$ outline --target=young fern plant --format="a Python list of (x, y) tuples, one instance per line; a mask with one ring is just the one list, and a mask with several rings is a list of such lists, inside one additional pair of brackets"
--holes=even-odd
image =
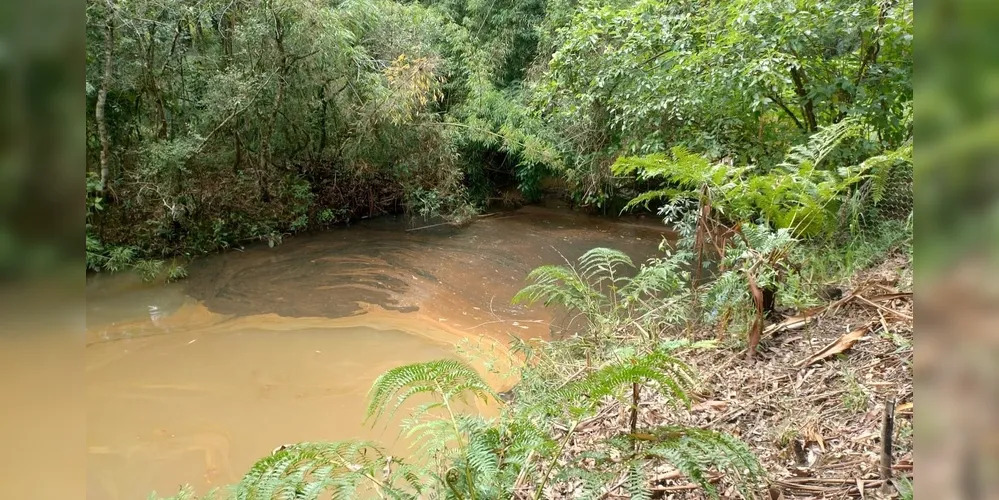
[(667, 462), (701, 487), (710, 498), (719, 498), (710, 471), (720, 472), (748, 498), (752, 497), (765, 473), (747, 445), (731, 435), (706, 429), (678, 426), (640, 426), (641, 392), (658, 392), (674, 407), (690, 409), (690, 394), (696, 382), (695, 371), (673, 353), (680, 347), (700, 348), (705, 345), (682, 342), (664, 343), (650, 352), (629, 356), (609, 364), (585, 377), (551, 393), (552, 401), (561, 401), (567, 408), (575, 421), (595, 413), (602, 400), (609, 396), (630, 395), (629, 430), (606, 440), (600, 448), (587, 454), (594, 462), (611, 464), (609, 468), (583, 466), (581, 460), (575, 460), (554, 474), (553, 481), (583, 480), (584, 486), (598, 488), (606, 485), (607, 478), (626, 474), (626, 487), (633, 498), (646, 498), (649, 493), (646, 486), (648, 480), (644, 474), (651, 462)]
[(529, 273), (527, 279), (534, 282), (520, 291), (512, 298), (513, 304), (525, 302), (529, 305), (542, 300), (545, 306), (560, 305), (579, 312), (585, 319), (590, 330), (604, 330), (607, 326), (615, 323), (617, 312), (613, 298), (603, 290), (603, 286), (609, 286), (612, 290), (624, 279), (621, 275), (622, 267), (634, 268), (631, 258), (619, 251), (603, 248), (595, 248), (583, 254), (578, 260), (578, 265), (573, 265), (567, 262), (567, 266), (547, 265), (536, 268)]
[[(365, 498), (376, 496), (380, 498), (398, 500), (413, 500), (420, 498), (423, 488), (413, 467), (388, 457), (376, 444), (365, 441), (340, 441), (336, 442), (302, 443), (282, 446), (266, 457), (257, 461), (238, 483), (223, 489), (215, 489), (202, 496), (196, 495), (190, 486), (185, 486), (175, 495), (160, 500), (269, 500), (278, 499), (301, 500), (315, 500), (330, 498)], [(153, 491), (148, 500), (160, 498)]]
[(513, 297), (512, 302), (533, 304), (540, 301), (546, 306), (559, 305), (576, 312), (586, 320), (588, 331), (599, 337), (605, 337), (616, 332), (635, 330), (653, 339), (659, 330), (650, 326), (672, 323), (684, 314), (684, 284), (689, 277), (682, 266), (688, 255), (684, 253), (672, 253), (663, 258), (652, 259), (635, 273), (635, 265), (627, 255), (617, 250), (606, 248), (594, 248), (583, 254), (574, 265), (567, 262), (566, 266), (545, 265), (535, 269), (527, 276), (533, 283), (525, 287)]
[(285, 498), (297, 500), (317, 500), (321, 498), (352, 498), (374, 494), (381, 498), (401, 499), (417, 499), (423, 488), (414, 468), (406, 464), (392, 461), (376, 444), (365, 441), (341, 441), (326, 443), (301, 443), (282, 447), (270, 455), (258, 461), (234, 488), (232, 498), (236, 500), (269, 500), (277, 498)]
[(417, 456), (431, 464), (420, 474), (427, 486), (425, 493), (432, 497), (452, 499), (490, 499), (503, 497), (524, 468), (532, 451), (544, 449), (549, 440), (540, 427), (516, 415), (510, 415), (495, 421), (478, 415), (459, 412), (456, 403), (468, 402), (470, 398), (498, 402), (500, 398), (472, 367), (457, 360), (438, 360), (402, 366), (388, 371), (376, 380), (371, 390), (367, 418), (377, 420), (384, 415), (391, 415), (410, 398), (419, 395), (429, 396), (431, 401), (418, 406), (404, 424), (405, 435), (414, 440)]

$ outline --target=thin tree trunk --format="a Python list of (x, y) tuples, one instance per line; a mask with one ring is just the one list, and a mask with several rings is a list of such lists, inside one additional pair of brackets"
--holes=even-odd
[(265, 174), (270, 157), (270, 150), (273, 128), (283, 100), (285, 78), (287, 71), (287, 59), (283, 42), (284, 31), (280, 19), (275, 13), (275, 41), (279, 54), (280, 65), (278, 75), (277, 88), (271, 112), (267, 119), (262, 132), (260, 148), (258, 158), (258, 172), (257, 176), (261, 195), (267, 197), (263, 178)]
[(881, 457), (879, 467), (879, 476), (884, 482), (882, 491), (889, 492), (891, 488), (890, 481), (892, 477), (893, 451), (894, 421), (895, 400), (892, 398), (888, 398), (885, 403), (882, 420), (881, 451)]
[(638, 414), (640, 402), (640, 386), (637, 382), (632, 385), (632, 403), (629, 426), (633, 449), (637, 450), (638, 446), (638, 442), (636, 437), (638, 418)]
[(109, 141), (105, 117), (105, 108), (111, 77), (114, 28), (113, 15), (113, 3), (109, 0), (108, 4), (109, 8), (105, 28), (104, 55), (102, 80), (97, 99), (95, 114), (101, 146), (100, 159), (100, 192), (103, 196), (108, 185), (109, 159)]
[(791, 67), (790, 71), (797, 95), (801, 100), (803, 110), (809, 133), (815, 133), (818, 130), (817, 121), (814, 111), (814, 105), (812, 99), (808, 97), (808, 93), (805, 87), (806, 83), (805, 77), (802, 71), (796, 67)]

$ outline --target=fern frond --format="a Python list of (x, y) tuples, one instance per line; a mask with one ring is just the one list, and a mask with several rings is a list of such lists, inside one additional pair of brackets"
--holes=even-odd
[(625, 484), (630, 496), (631, 500), (651, 500), (651, 493), (648, 489), (646, 483), (646, 479), (642, 469), (642, 461), (634, 461), (628, 469), (627, 478)]
[(648, 155), (639, 157), (627, 156), (618, 157), (615, 162), (611, 166), (612, 173), (617, 176), (638, 176), (644, 179), (655, 177), (664, 173), (664, 164), (670, 160), (664, 153), (654, 153)]
[(899, 148), (879, 155), (873, 156), (865, 160), (858, 166), (858, 170), (870, 178), (871, 186), (870, 198), (872, 202), (876, 205), (883, 199), (888, 183), (890, 171), (896, 164), (903, 163), (911, 164), (913, 157), (913, 144), (911, 139)]
[(458, 360), (444, 359), (401, 366), (384, 373), (376, 379), (369, 393), (369, 403), (364, 420), (379, 419), (390, 406), (389, 400), (398, 395), (388, 412), (390, 416), (411, 397), (417, 394), (429, 394), (447, 403), (457, 396), (468, 394), (488, 402), (489, 397), (499, 399), (492, 389), (473, 368)]
[(848, 118), (834, 124), (822, 127), (810, 137), (807, 143), (792, 147), (784, 161), (779, 165), (792, 171), (799, 171), (818, 168), (823, 160), (829, 156), (845, 139), (859, 135), (862, 129), (857, 119)]
[(662, 200), (670, 200), (680, 198), (696, 198), (696, 191), (688, 189), (672, 188), (661, 189), (644, 192), (628, 201), (628, 202), (622, 210), (622, 213), (632, 210), (638, 207), (648, 209), (652, 202)]
[(690, 478), (693, 483), (700, 485), (711, 498), (718, 498), (718, 493), (714, 485), (709, 482), (706, 473), (712, 469), (726, 474), (745, 497), (750, 498), (753, 491), (764, 477), (765, 472), (758, 460), (744, 442), (728, 434), (705, 429), (671, 426), (664, 426), (649, 431), (655, 438), (655, 443), (645, 452), (649, 455), (664, 459)]
[[(327, 494), (335, 498), (352, 498), (365, 488), (377, 490), (380, 495), (401, 499), (414, 497), (411, 493), (395, 486), (391, 478), (386, 481), (377, 478), (387, 464), (384, 453), (374, 444), (364, 441), (342, 441), (329, 443), (301, 443), (285, 447), (258, 461), (235, 487), (234, 496), (236, 500), (270, 500), (276, 498), (315, 500)], [(410, 483), (403, 478), (409, 488), (417, 492), (420, 484)]]
[(606, 396), (616, 396), (621, 388), (637, 384), (657, 383), (660, 389), (675, 402), (680, 402), (687, 408), (690, 404), (689, 392), (695, 383), (695, 377), (692, 368), (677, 358), (660, 350), (641, 356), (634, 356), (617, 363), (606, 366), (592, 373), (584, 379), (568, 384), (561, 390), (553, 391), (553, 396), (565, 402), (576, 401), (585, 396), (593, 404)]
[(671, 295), (684, 286), (689, 278), (689, 273), (683, 268), (689, 254), (680, 252), (661, 259), (655, 259), (648, 265), (643, 265), (637, 274), (624, 286), (620, 289), (619, 294), (624, 301), (631, 303), (636, 303), (643, 297), (652, 297), (658, 295)]
[(620, 251), (601, 247), (597, 247), (586, 252), (578, 259), (583, 278), (593, 285), (608, 281), (612, 284), (616, 284), (621, 278), (618, 274), (619, 268), (624, 267), (633, 268), (634, 264), (629, 256)]
[(545, 306), (555, 304), (585, 311), (589, 310), (592, 304), (600, 302), (601, 296), (572, 269), (564, 266), (547, 265), (536, 268), (528, 274), (528, 279), (535, 282), (517, 293), (512, 299), (513, 304), (525, 302), (529, 305), (542, 300)]

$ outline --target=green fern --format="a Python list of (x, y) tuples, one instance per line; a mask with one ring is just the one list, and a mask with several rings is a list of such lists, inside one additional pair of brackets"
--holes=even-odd
[(643, 465), (642, 461), (634, 461), (628, 469), (625, 485), (632, 500), (651, 500), (651, 493), (647, 487), (646, 480), (643, 470)]
[(730, 435), (710, 430), (686, 427), (664, 426), (649, 431), (654, 438), (653, 444), (644, 452), (649, 456), (653, 456), (667, 461), (683, 473), (693, 482), (701, 486), (711, 498), (719, 498), (717, 488), (708, 480), (707, 471), (713, 469), (724, 473), (728, 479), (747, 498), (753, 498), (753, 492), (765, 476), (765, 472), (758, 460), (744, 442)]
[(780, 166), (786, 168), (790, 171), (799, 171), (803, 165), (816, 170), (826, 158), (847, 139), (859, 136), (863, 130), (858, 120), (847, 118), (837, 123), (822, 127), (810, 137), (806, 144), (793, 146)]
[(550, 397), (565, 404), (577, 403), (573, 412), (580, 413), (592, 410), (605, 396), (618, 396), (621, 390), (634, 384), (645, 385), (653, 382), (674, 403), (688, 408), (690, 404), (689, 392), (695, 384), (695, 371), (682, 361), (663, 349), (658, 349), (647, 354), (631, 356), (602, 368), (577, 381), (568, 384), (561, 389), (550, 392)]
[[(377, 378), (369, 392), (369, 403), (365, 415), (365, 420), (378, 420), (389, 407), (389, 419), (409, 398), (419, 394), (430, 394), (436, 398), (435, 402), (428, 405), (426, 410), (443, 407), (450, 409), (452, 399), (469, 394), (488, 402), (489, 398), (498, 400), (498, 396), (473, 368), (457, 360), (444, 359), (401, 366), (388, 371)], [(389, 403), (394, 396), (394, 401)]]
[(343, 441), (328, 443), (301, 443), (281, 448), (269, 456), (258, 461), (234, 488), (234, 500), (268, 500), (279, 498), (302, 500), (316, 500), (329, 494), (334, 498), (353, 498), (364, 492), (372, 491), (383, 497), (399, 499), (415, 498), (421, 487), (413, 470), (404, 464), (396, 463), (392, 469), (385, 454), (373, 443), (362, 441)]
[(668, 200), (680, 198), (699, 198), (701, 186), (707, 186), (711, 191), (718, 191), (712, 195), (723, 196), (726, 189), (731, 189), (750, 167), (736, 167), (723, 163), (711, 163), (708, 159), (681, 146), (674, 146), (669, 155), (661, 154), (654, 154), (641, 157), (619, 157), (611, 167), (613, 173), (618, 176), (634, 176), (640, 180), (659, 180), (665, 183), (666, 187), (642, 193), (628, 202), (622, 211), (627, 211), (639, 207), (648, 208), (651, 202), (659, 200)]
[(685, 313), (682, 297), (687, 293), (682, 290), (689, 276), (682, 264), (689, 255), (681, 252), (659, 259), (654, 259), (642, 266), (634, 276), (629, 276), (636, 267), (629, 257), (621, 251), (605, 248), (594, 248), (583, 254), (574, 266), (542, 266), (532, 270), (527, 277), (534, 282), (520, 291), (512, 299), (512, 303), (543, 301), (545, 306), (560, 305), (579, 312), (585, 317), (592, 332), (598, 337), (613, 330), (637, 328), (648, 325), (650, 320), (667, 318), (670, 322)]
[(848, 119), (823, 128), (810, 137), (807, 143), (792, 147), (777, 168), (765, 173), (755, 171), (751, 166), (735, 167), (722, 163), (711, 163), (705, 158), (680, 147), (674, 147), (669, 155), (658, 154), (641, 157), (620, 157), (611, 169), (619, 176), (634, 176), (640, 180), (659, 180), (662, 186), (640, 194), (626, 204), (625, 211), (641, 206), (648, 207), (653, 201), (665, 201), (669, 207), (685, 200), (703, 200), (703, 190), (707, 191), (711, 207), (733, 221), (752, 220), (760, 216), (777, 228), (790, 228), (798, 235), (814, 236), (832, 233), (838, 222), (837, 214), (844, 200), (867, 178), (874, 178), (873, 198), (879, 200), (884, 194), (885, 170), (911, 154), (911, 147), (904, 146), (898, 150), (873, 157), (860, 164), (835, 168), (827, 167), (831, 157), (845, 141), (863, 136), (865, 128), (858, 120)]
[(900, 164), (911, 164), (913, 160), (913, 143), (911, 138), (898, 148), (869, 158), (859, 165), (859, 170), (870, 179), (871, 190), (869, 196), (874, 205), (880, 203), (884, 197), (888, 184), (892, 168)]
[(535, 282), (517, 293), (512, 299), (513, 304), (525, 302), (529, 305), (542, 300), (545, 306), (560, 305), (583, 312), (589, 315), (601, 314), (606, 305), (606, 298), (587, 283), (574, 267), (547, 265), (538, 267), (530, 272), (527, 279)]
[(620, 275), (621, 267), (635, 268), (629, 256), (619, 251), (611, 249), (598, 247), (585, 252), (579, 259), (579, 265), (583, 276), (591, 285), (600, 286), (606, 281), (612, 286), (616, 286), (620, 281), (628, 279)]

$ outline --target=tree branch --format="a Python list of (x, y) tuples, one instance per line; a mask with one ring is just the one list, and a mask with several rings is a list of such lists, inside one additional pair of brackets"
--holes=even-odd
[(885, 1), (881, 3), (878, 18), (877, 25), (872, 36), (872, 43), (867, 49), (862, 57), (855, 80), (855, 86), (859, 86), (870, 66), (875, 64), (881, 48), (880, 41), (880, 34), (884, 26), (889, 6), (889, 2)]
[(790, 66), (790, 73), (794, 84), (796, 94), (801, 100), (805, 118), (809, 132), (814, 132), (818, 130), (817, 122), (814, 111), (814, 106), (812, 100), (808, 97), (808, 93), (805, 87), (806, 78), (802, 70), (797, 66)]
[(778, 105), (794, 122), (797, 127), (801, 130), (806, 131), (805, 127), (791, 109), (781, 100), (779, 96), (775, 93), (774, 95), (768, 97), (771, 101)]

